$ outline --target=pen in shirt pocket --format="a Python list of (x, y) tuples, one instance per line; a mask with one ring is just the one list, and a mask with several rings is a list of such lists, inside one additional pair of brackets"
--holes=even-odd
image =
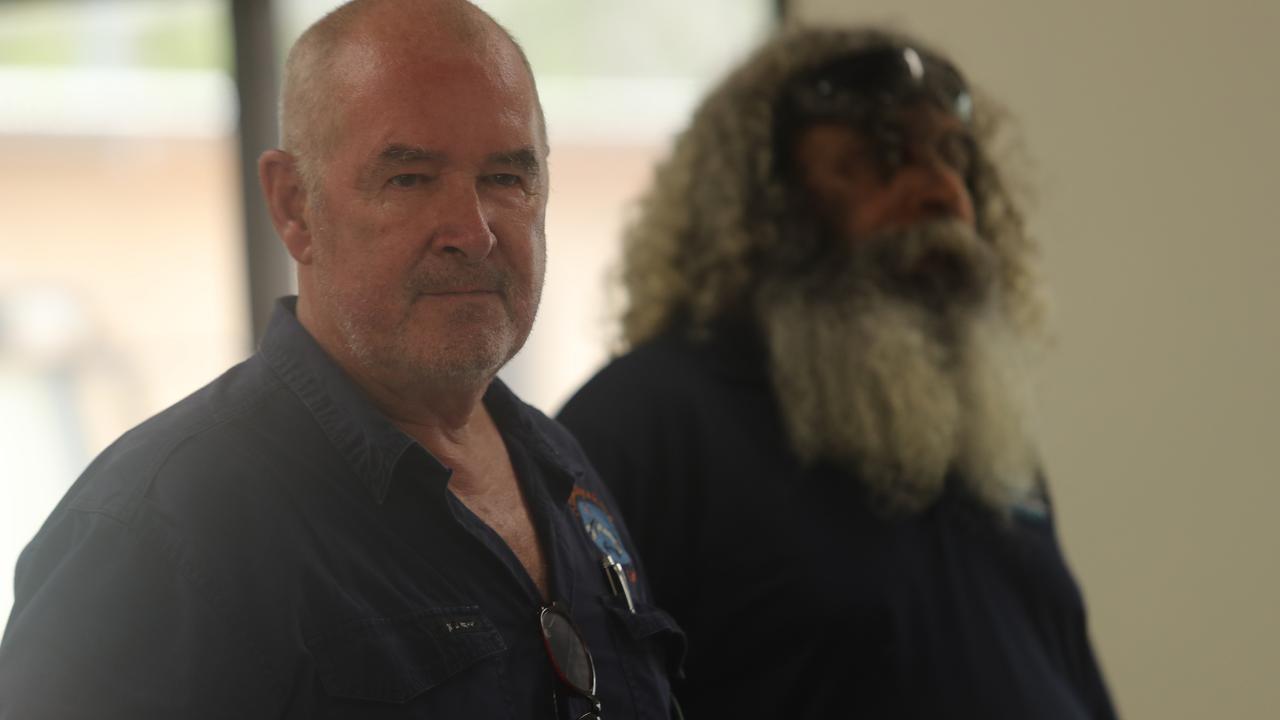
[(634, 614), (635, 608), (628, 580), (623, 566), (610, 553), (605, 553), (602, 559), (602, 565), (611, 590), (614, 596), (623, 598), (629, 611)]

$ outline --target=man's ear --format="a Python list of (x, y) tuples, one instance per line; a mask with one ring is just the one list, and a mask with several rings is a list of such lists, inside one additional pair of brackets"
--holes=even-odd
[(274, 227), (289, 253), (298, 264), (309, 265), (313, 256), (312, 236), (305, 212), (307, 205), (307, 191), (297, 166), (296, 158), (285, 150), (271, 149), (261, 155), (258, 162), (259, 177)]

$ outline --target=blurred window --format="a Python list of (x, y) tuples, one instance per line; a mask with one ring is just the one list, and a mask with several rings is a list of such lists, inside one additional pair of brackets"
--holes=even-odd
[(232, 54), (228, 9), (222, 0), (25, 1), (0, 3), (0, 627), (12, 604), (12, 574), (17, 555), (90, 458), (132, 425), (196, 389), (248, 352), (235, 125), (235, 91), (229, 71)]

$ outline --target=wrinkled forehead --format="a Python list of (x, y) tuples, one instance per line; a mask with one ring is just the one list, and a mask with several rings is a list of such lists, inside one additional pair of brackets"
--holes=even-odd
[(334, 83), (351, 94), (390, 83), (400, 83), (406, 92), (414, 92), (414, 83), (420, 84), (416, 91), (429, 90), (429, 79), (465, 72), (481, 78), (491, 86), (517, 93), (530, 91), (532, 80), (519, 52), (513, 43), (499, 32), (479, 32), (462, 36), (425, 31), (412, 27), (389, 29), (383, 28), (354, 34), (337, 49), (331, 62)]
[(431, 33), (383, 33), (375, 37), (355, 36), (338, 51), (333, 59), (335, 109), (345, 130), (352, 130), (351, 122), (366, 123), (369, 119), (389, 121), (397, 112), (408, 117), (417, 113), (423, 123), (439, 116), (452, 116), (464, 124), (468, 116), (500, 114), (510, 123), (519, 123), (522, 117), (533, 122), (541, 145), (546, 143), (534, 81), (517, 47), (501, 33), (492, 32), (461, 38), (450, 36), (433, 37)]

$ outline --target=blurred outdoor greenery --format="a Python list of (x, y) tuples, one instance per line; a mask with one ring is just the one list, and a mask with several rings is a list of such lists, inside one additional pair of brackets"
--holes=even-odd
[[(653, 77), (706, 76), (726, 63), (723, 39), (753, 36), (770, 22), (771, 4), (738, 0), (700, 0), (694, 12), (686, 0), (552, 0), (476, 0), (478, 4), (505, 25), (522, 41), (540, 75), (646, 76)], [(159, 69), (233, 69), (229, 0), (0, 0), (0, 66), (126, 66)], [(276, 0), (283, 27), (282, 46), (286, 47), (300, 29), (289, 27), (296, 18), (303, 26), (338, 4), (337, 0)]]
[(79, 0), (10, 0), (0, 3), (0, 65), (58, 67), (81, 65), (139, 67), (158, 69), (232, 70), (228, 4), (219, 0), (117, 0), (110, 2)]

